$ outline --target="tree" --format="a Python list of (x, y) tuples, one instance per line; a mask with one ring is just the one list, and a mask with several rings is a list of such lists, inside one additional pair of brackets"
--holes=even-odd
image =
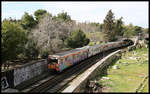
[(135, 26), (134, 29), (134, 35), (140, 35), (138, 34), (142, 33), (142, 27), (139, 26)]
[(50, 16), (53, 16), (45, 10), (41, 9), (39, 9), (35, 11), (34, 14), (34, 15), (36, 19), (37, 23), (39, 23), (40, 19), (44, 17), (45, 14), (46, 16), (46, 14)]
[(110, 41), (114, 40), (115, 36), (115, 29), (114, 31), (115, 24), (115, 20), (114, 15), (111, 10), (109, 10), (104, 20), (103, 29), (103, 31), (105, 34), (106, 41)]
[(2, 41), (2, 47), (1, 45), (2, 53), (2, 62), (4, 62), (8, 60), (12, 60), (17, 59), (17, 55), (23, 52), (22, 48), (25, 43), (26, 43), (27, 39), (25, 31), (21, 28), (21, 26), (12, 22), (6, 20), (6, 22), (5, 20), (2, 24), (2, 39), (1, 37)]
[(98, 23), (92, 23), (82, 22), (84, 23), (80, 23), (76, 24), (79, 26), (76, 28), (80, 28), (83, 32), (99, 32), (100, 30), (100, 26), (99, 28)]
[(149, 28), (143, 28), (143, 32), (149, 34)]
[(36, 25), (36, 21), (34, 19), (32, 15), (30, 15), (26, 12), (25, 12), (21, 19), (21, 24), (24, 29), (29, 29), (34, 28), (32, 27)]
[(124, 35), (123, 33), (123, 36), (128, 38), (134, 35), (134, 27), (132, 23), (128, 24), (130, 25), (124, 26), (123, 31)]
[(87, 38), (86, 37), (86, 36), (81, 29), (77, 29), (79, 30), (75, 30), (71, 32), (71, 34), (65, 41), (66, 46), (73, 48), (82, 47), (88, 44), (89, 43), (89, 39)]
[(89, 25), (96, 26), (100, 26), (100, 24), (95, 22), (92, 22), (88, 24), (91, 24)]
[(103, 25), (105, 24), (100, 24), (100, 32), (104, 31), (103, 30)]
[(38, 51), (39, 47), (38, 49), (37, 44), (32, 38), (28, 37), (28, 41), (25, 46), (24, 49), (24, 54), (26, 58), (31, 60), (32, 59), (37, 59), (39, 54), (39, 49)]
[(71, 21), (71, 19), (70, 15), (67, 14), (67, 12), (64, 12), (57, 14), (57, 16), (54, 16), (53, 19), (57, 20), (70, 21)]
[(123, 34), (122, 29), (123, 31), (123, 20), (122, 22), (123, 17), (119, 18), (121, 19), (116, 20), (115, 27), (115, 34), (118, 36), (122, 36)]
[(43, 54), (54, 54), (57, 50), (57, 53), (59, 49), (60, 50), (64, 47), (64, 43), (63, 43), (65, 39), (69, 36), (69, 34), (72, 30), (73, 26), (71, 22), (69, 23), (67, 23), (61, 20), (57, 20), (57, 21), (50, 16), (51, 15), (47, 15), (43, 17), (43, 20), (42, 18), (36, 28), (32, 29), (32, 34), (30, 34), (33, 40), (37, 43), (37, 47), (39, 48), (40, 55)]

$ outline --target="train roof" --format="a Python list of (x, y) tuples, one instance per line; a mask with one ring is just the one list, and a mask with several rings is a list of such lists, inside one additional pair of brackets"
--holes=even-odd
[(82, 49), (80, 50), (85, 49), (86, 49), (90, 47), (91, 46), (83, 46), (85, 47), (77, 48), (75, 49)]
[(54, 57), (57, 58), (65, 56), (71, 54), (79, 52), (84, 50), (85, 49), (81, 49), (77, 48), (78, 49), (73, 49), (69, 51), (57, 53), (53, 55), (50, 55), (53, 59)]
[(116, 43), (121, 41), (114, 41), (116, 42), (111, 42), (103, 43), (91, 46), (89, 47), (94, 47), (99, 46), (111, 44)]

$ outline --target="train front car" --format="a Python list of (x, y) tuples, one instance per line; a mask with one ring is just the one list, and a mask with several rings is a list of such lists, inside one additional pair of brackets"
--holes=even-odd
[(48, 60), (48, 69), (50, 70), (54, 70), (58, 72), (61, 72), (66, 69), (73, 65), (74, 65), (79, 62), (87, 58), (88, 58), (88, 47), (84, 47), (86, 48), (79, 48), (64, 52), (58, 53), (57, 53), (54, 55), (49, 55)]
[(49, 70), (54, 72), (55, 71), (59, 71), (58, 58), (58, 56), (53, 55), (49, 55), (48, 58), (48, 68)]

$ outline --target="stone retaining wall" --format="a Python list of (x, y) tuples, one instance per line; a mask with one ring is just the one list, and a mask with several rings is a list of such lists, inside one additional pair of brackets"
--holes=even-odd
[(113, 60), (118, 58), (119, 56), (120, 58), (121, 52), (119, 49), (118, 51), (116, 51), (107, 56), (100, 61), (98, 62), (88, 69), (83, 73), (80, 75), (70, 83), (70, 86), (69, 86), (61, 92), (64, 92), (62, 93), (67, 92), (83, 92), (82, 89), (84, 89), (86, 85), (87, 81), (95, 76), (96, 76), (97, 73), (101, 72), (104, 67), (110, 64)]
[(14, 70), (14, 86), (16, 86), (23, 82), (24, 81), (28, 80), (38, 75), (39, 75), (44, 72), (47, 71), (47, 64), (46, 60), (40, 60), (35, 62), (34, 62), (30, 64), (25, 65), (21, 67), (19, 67), (15, 69)]
[(113, 60), (121, 58), (122, 53), (125, 53), (132, 50), (136, 49), (136, 45), (132, 45), (127, 48), (120, 50), (114, 52), (104, 58), (100, 61), (98, 62), (83, 73), (80, 75), (70, 83), (69, 82), (70, 86), (69, 86), (62, 91), (63, 92), (84, 92), (83, 90), (85, 89), (87, 82), (88, 81), (92, 78), (96, 76), (97, 74), (101, 73), (102, 69), (106, 66), (108, 66), (111, 62), (112, 64)]
[(38, 75), (42, 74), (42, 73), (47, 71), (48, 70), (47, 67), (47, 61), (45, 59), (41, 59), (43, 60), (39, 60), (31, 63), (24, 64), (26, 65), (19, 66), (13, 69), (8, 71), (2, 72), (1, 83), (1, 88), (4, 89), (8, 88), (8, 87), (12, 88), (20, 84), (25, 81), (30, 79)]
[(2, 90), (7, 88), (10, 87), (14, 87), (14, 82), (13, 84), (14, 76), (13, 74), (14, 70), (8, 70), (10, 71), (1, 72), (1, 88)]

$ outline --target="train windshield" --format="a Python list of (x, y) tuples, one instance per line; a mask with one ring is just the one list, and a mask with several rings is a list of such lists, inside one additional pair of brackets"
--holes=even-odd
[(50, 57), (48, 60), (49, 63), (58, 63), (58, 59)]
[(50, 58), (49, 63), (58, 63), (58, 60), (56, 59), (51, 59)]

